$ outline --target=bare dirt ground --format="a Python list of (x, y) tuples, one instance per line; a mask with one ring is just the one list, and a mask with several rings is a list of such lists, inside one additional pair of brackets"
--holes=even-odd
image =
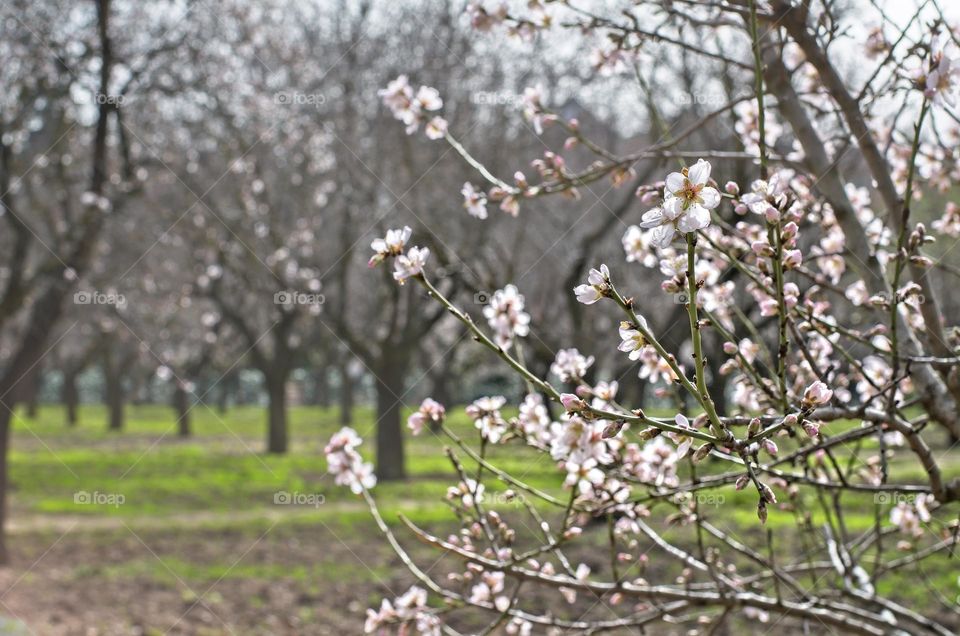
[[(107, 528), (103, 520), (60, 519), (41, 533), (26, 524), (15, 530), (12, 537), (13, 562), (0, 572), (0, 613), (22, 623), (21, 633), (44, 635), (217, 634), (361, 634), (365, 609), (382, 595), (402, 592), (411, 582), (387, 548), (375, 541), (359, 542), (355, 532), (318, 523), (277, 524), (278, 519), (266, 519), (262, 527), (238, 529), (212, 526), (216, 515), (200, 515), (173, 528), (151, 527), (150, 522)], [(0, 634), (18, 633), (15, 626), (0, 627)], [(364, 547), (362, 557), (347, 542)]]

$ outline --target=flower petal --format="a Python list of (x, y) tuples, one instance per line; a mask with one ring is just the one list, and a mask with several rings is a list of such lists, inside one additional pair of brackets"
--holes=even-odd
[(675, 234), (675, 228), (671, 223), (657, 227), (652, 233), (651, 240), (651, 244), (660, 248), (665, 248), (669, 246)]
[(686, 178), (679, 172), (672, 172), (667, 176), (665, 181), (666, 185), (666, 191), (671, 194), (683, 189)]
[(700, 191), (699, 195), (702, 200), (702, 206), (707, 209), (713, 209), (719, 205), (721, 199), (721, 195), (715, 188), (709, 187), (705, 187)]
[(701, 159), (688, 170), (688, 179), (695, 185), (702, 185), (706, 183), (710, 176), (711, 171), (711, 167), (710, 163), (702, 159)]

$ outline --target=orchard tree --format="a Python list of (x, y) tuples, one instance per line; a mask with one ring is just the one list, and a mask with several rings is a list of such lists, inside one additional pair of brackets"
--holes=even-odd
[[(590, 316), (617, 316), (609, 334), (621, 355), (642, 363), (639, 378), (672, 406), (668, 417), (621, 402), (618, 384), (596, 367), (594, 355), (570, 347), (557, 352), (549, 379), (530, 370), (519, 346), (532, 321), (516, 288), (504, 286), (481, 315), (443, 290), (431, 231), (392, 228), (373, 244), (373, 258), (402, 287), (417, 286), (529, 386), (515, 417), (507, 416), (504, 396), (484, 396), (465, 409), (476, 425), (479, 450), (445, 426), (446, 406), (428, 398), (407, 422), (413, 435), (432, 425), (449, 437), (456, 480), (446, 496), (462, 528), (445, 539), (402, 519), (413, 536), (459, 563), (443, 579), (420, 567), (383, 518), (370, 491), (377, 481), (357, 450), (362, 440), (346, 427), (325, 448), (335, 480), (363, 496), (385, 537), (418, 582), (408, 592), (369, 611), (365, 632), (425, 633), (585, 633), (637, 629), (660, 622), (696, 630), (795, 629), (863, 633), (957, 633), (956, 608), (932, 612), (914, 610), (894, 583), (955, 549), (960, 479), (948, 477), (930, 443), (958, 428), (957, 355), (933, 280), (936, 262), (926, 251), (960, 227), (955, 204), (929, 225), (916, 216), (957, 180), (958, 120), (952, 108), (960, 88), (959, 34), (931, 2), (901, 14), (869, 2), (846, 14), (833, 5), (744, 2), (630, 2), (596, 14), (583, 3), (528, 3), (520, 11), (471, 2), (466, 13), (478, 31), (527, 40), (582, 37), (596, 47), (587, 62), (595, 70), (646, 86), (663, 101), (677, 100), (677, 84), (644, 62), (666, 50), (698, 59), (688, 70), (701, 88), (683, 99), (701, 101), (730, 77), (752, 91), (703, 116), (700, 126), (732, 113), (742, 150), (688, 148), (682, 135), (624, 153), (611, 151), (583, 132), (533, 88), (526, 93), (525, 117), (536, 130), (555, 126), (597, 156), (587, 168), (570, 168), (559, 152), (537, 163), (538, 178), (506, 180), (475, 157), (439, 108), (440, 93), (400, 77), (379, 94), (408, 133), (442, 139), (475, 169), (486, 186), (462, 191), (469, 211), (493, 202), (510, 215), (535, 214), (528, 201), (577, 192), (604, 179), (624, 184), (637, 162), (658, 155), (680, 162), (639, 187), (636, 220), (625, 234), (626, 263), (609, 261), (599, 245), (584, 281), (555, 294), (572, 294)], [(493, 444), (523, 446), (552, 460), (568, 496), (558, 497), (497, 466), (484, 451)], [(665, 303), (683, 305), (687, 338), (675, 347), (645, 317)], [(744, 505), (754, 510), (760, 527), (774, 514), (786, 523), (740, 537), (725, 526)], [(625, 281), (628, 267), (660, 272), (660, 297), (635, 293)], [(729, 400), (718, 400), (704, 342), (719, 340), (717, 372), (731, 377)], [(876, 523), (855, 532), (846, 516), (860, 507), (872, 510)], [(599, 541), (607, 545), (602, 557), (581, 563), (577, 543), (594, 555)], [(648, 567), (650, 549), (667, 558), (663, 566)], [(927, 583), (931, 599), (948, 591)], [(878, 26), (852, 37), (867, 19)], [(893, 475), (893, 463), (911, 470)], [(544, 400), (560, 407), (553, 417)]]
[[(0, 388), (0, 528), (4, 522), (9, 429), (21, 382), (46, 354), (78, 278), (88, 269), (107, 218), (122, 216), (124, 206), (137, 190), (136, 157), (128, 133), (135, 124), (124, 117), (122, 105), (127, 100), (151, 98), (156, 73), (184, 35), (184, 27), (168, 23), (177, 16), (155, 12), (161, 3), (132, 3), (116, 8), (110, 0), (82, 2), (8, 2), (0, 9), (4, 65), (1, 71), (4, 89), (0, 111), (0, 190), (8, 258), (3, 274), (0, 320), (4, 341)], [(6, 543), (0, 543), (0, 560), (7, 560)]]

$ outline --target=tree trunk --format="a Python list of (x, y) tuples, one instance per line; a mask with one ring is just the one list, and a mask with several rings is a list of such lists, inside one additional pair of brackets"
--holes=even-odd
[(70, 371), (63, 374), (62, 400), (65, 407), (66, 415), (66, 422), (69, 427), (76, 427), (78, 420), (78, 414), (79, 394), (77, 384), (77, 373)]
[(173, 399), (173, 406), (177, 415), (178, 433), (179, 437), (188, 437), (191, 435), (189, 398), (186, 390), (177, 382), (174, 390)]
[(217, 397), (217, 404), (218, 410), (221, 415), (226, 414), (228, 408), (231, 392), (231, 378), (228, 377), (223, 379), (219, 384), (219, 389)]
[(351, 377), (347, 369), (347, 363), (340, 365), (339, 372), (340, 382), (339, 401), (340, 423), (345, 426), (351, 425), (353, 420), (354, 392), (354, 378)]
[(330, 404), (330, 385), (328, 373), (329, 368), (325, 365), (315, 371), (313, 375), (314, 387), (312, 403), (317, 406), (327, 408)]
[(115, 377), (114, 381), (108, 383), (106, 392), (107, 394), (107, 405), (109, 413), (109, 418), (108, 429), (111, 431), (122, 431), (124, 423), (124, 405), (122, 385), (119, 379)]
[(267, 452), (271, 453), (284, 454), (287, 450), (288, 443), (286, 411), (286, 394), (285, 390), (286, 374), (277, 374), (266, 377), (269, 401), (268, 416)]
[(122, 383), (123, 379), (122, 371), (118, 353), (114, 350), (114, 346), (108, 340), (104, 344), (102, 364), (104, 384), (104, 403), (108, 410), (108, 431), (119, 431), (123, 429), (124, 418), (123, 409), (124, 396)]
[(376, 443), (376, 475), (380, 481), (399, 480), (405, 478), (405, 468), (401, 416), (402, 401), (397, 397), (403, 393), (403, 370), (401, 366), (387, 361), (381, 368), (377, 376), (377, 420)]
[(4, 400), (0, 405), (4, 408), (0, 409), (0, 564), (7, 564), (9, 560), (5, 530), (7, 514), (7, 494), (9, 486), (8, 479), (8, 464), (11, 416), (15, 404), (7, 404)]
[(26, 405), (26, 417), (30, 419), (36, 419), (38, 410), (38, 399), (42, 378), (41, 365), (37, 363), (30, 371), (24, 381), (24, 401)]

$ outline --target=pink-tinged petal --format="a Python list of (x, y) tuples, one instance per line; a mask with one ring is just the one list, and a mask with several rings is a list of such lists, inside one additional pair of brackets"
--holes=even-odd
[(680, 172), (671, 172), (666, 178), (665, 183), (667, 192), (671, 194), (683, 189), (685, 178)]
[(678, 426), (683, 427), (689, 427), (689, 421), (687, 417), (682, 414), (677, 414), (675, 417), (675, 422)]
[(678, 458), (682, 458), (686, 456), (690, 449), (692, 445), (693, 439), (689, 437), (685, 437), (684, 441), (677, 446), (677, 452)]
[(721, 200), (721, 195), (715, 188), (709, 187), (704, 187), (700, 192), (699, 196), (702, 200), (702, 206), (707, 209), (712, 209), (718, 206)]

